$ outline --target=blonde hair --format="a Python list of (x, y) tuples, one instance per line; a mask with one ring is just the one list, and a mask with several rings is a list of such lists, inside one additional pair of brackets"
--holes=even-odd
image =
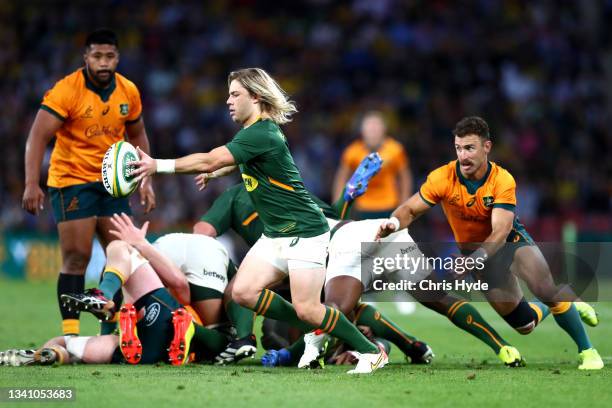
[(231, 72), (228, 77), (228, 87), (234, 79), (239, 82), (251, 95), (258, 97), (262, 111), (267, 113), (276, 124), (284, 124), (292, 121), (291, 116), (298, 111), (295, 102), (290, 100), (287, 94), (273, 78), (264, 70), (260, 68), (247, 68)]

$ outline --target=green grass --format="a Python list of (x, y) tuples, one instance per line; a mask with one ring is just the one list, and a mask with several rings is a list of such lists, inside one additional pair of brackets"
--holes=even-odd
[[(454, 327), (444, 318), (420, 307), (411, 316), (399, 316), (391, 304), (379, 304), (383, 310), (411, 333), (430, 344), (436, 353), (435, 363), (429, 367), (407, 365), (396, 348), (392, 351), (390, 365), (370, 376), (353, 377), (345, 374), (347, 367), (330, 367), (317, 371), (300, 371), (296, 369), (265, 369), (252, 360), (230, 367), (195, 365), (179, 368), (164, 366), (112, 366), (0, 367), (0, 387), (74, 387), (78, 403), (63, 403), (69, 406), (111, 407), (115, 406), (136, 407), (148, 403), (157, 406), (196, 407), (287, 406), (347, 407), (390, 406), (447, 406), (451, 407), (478, 406), (517, 406), (532, 407), (573, 405), (595, 407), (611, 406), (612, 370), (608, 367), (598, 372), (581, 372), (577, 370), (575, 346), (550, 317), (529, 336), (520, 336), (513, 331), (483, 303), (475, 306), (499, 332), (521, 350), (528, 363), (527, 368), (511, 369), (503, 367), (488, 348)], [(2, 294), (0, 301), (0, 349), (33, 347), (60, 333), (54, 284), (15, 282), (0, 279)], [(598, 303), (597, 308), (602, 322), (598, 328), (589, 328), (589, 334), (607, 364), (612, 365), (612, 303)], [(96, 321), (89, 316), (82, 316), (82, 334), (94, 334), (97, 329)], [(0, 402), (0, 408), (10, 404)]]

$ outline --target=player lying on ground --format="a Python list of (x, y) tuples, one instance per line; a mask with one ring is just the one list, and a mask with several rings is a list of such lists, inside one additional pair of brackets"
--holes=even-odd
[[(107, 260), (103, 279), (99, 289), (88, 290), (85, 294), (66, 294), (62, 299), (69, 307), (91, 312), (103, 321), (114, 314), (113, 294), (123, 287), (126, 303), (119, 311), (119, 335), (103, 335), (94, 337), (76, 336), (57, 337), (47, 342), (37, 351), (12, 350), (4, 353), (0, 359), (6, 365), (16, 365), (83, 362), (92, 364), (117, 363), (122, 362), (148, 364), (170, 360), (174, 364), (184, 364), (194, 331), (190, 314), (185, 311), (177, 300), (170, 295), (164, 284), (168, 284), (181, 300), (189, 299), (189, 288), (182, 273), (166, 258), (150, 247), (139, 247), (138, 251), (124, 241), (114, 240), (107, 247), (106, 254)], [(151, 255), (148, 262), (140, 253)], [(141, 232), (146, 231), (147, 223)]]
[[(457, 159), (431, 172), (419, 192), (395, 210), (390, 219), (382, 221), (376, 239), (383, 238), (410, 226), (413, 221), (436, 204), (441, 203), (458, 245), (466, 257), (483, 260), (485, 269), (473, 272), (474, 277), (486, 281), (490, 289), (484, 292), (491, 305), (508, 324), (522, 334), (529, 334), (550, 311), (561, 329), (565, 331), (577, 345), (580, 362), (579, 369), (602, 369), (603, 362), (596, 349), (592, 346), (581, 319), (591, 325), (597, 325), (597, 315), (589, 305), (579, 300), (569, 287), (562, 287), (555, 284), (545, 258), (515, 215), (516, 199), (516, 183), (508, 171), (487, 159), (492, 146), (487, 123), (479, 117), (467, 117), (458, 122), (453, 132)], [(546, 304), (537, 305), (527, 303), (516, 280), (516, 276), (524, 281), (532, 293)]]

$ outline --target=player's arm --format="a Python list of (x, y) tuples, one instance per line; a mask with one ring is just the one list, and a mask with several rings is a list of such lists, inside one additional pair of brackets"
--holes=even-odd
[(128, 136), (128, 140), (131, 144), (140, 148), (144, 153), (150, 154), (150, 146), (146, 132), (143, 120), (141, 116), (137, 121), (126, 125), (126, 129)]
[(147, 241), (146, 234), (148, 228), (149, 222), (145, 222), (141, 228), (137, 228), (126, 214), (122, 213), (121, 215), (114, 214), (111, 220), (114, 229), (109, 231), (113, 235), (119, 239), (129, 244), (140, 252), (140, 254), (148, 260), (150, 264), (162, 281), (165, 286), (175, 294), (180, 303), (187, 304), (190, 302), (190, 289), (186, 277), (176, 265), (168, 258)]
[(346, 163), (341, 162), (335, 175), (333, 185), (333, 191), (332, 198), (334, 200), (338, 200), (342, 197), (345, 186), (351, 175), (351, 171), (350, 167), (345, 164)]
[(139, 180), (144, 177), (158, 173), (208, 173), (213, 172), (223, 167), (235, 165), (235, 159), (225, 145), (214, 149), (207, 153), (196, 153), (177, 159), (161, 160), (152, 158), (143, 152), (139, 151), (140, 160), (134, 163), (135, 170), (132, 172), (137, 175)]
[(54, 115), (40, 108), (31, 127), (26, 143), (25, 154), (25, 188), (22, 201), (22, 207), (30, 213), (37, 215), (44, 207), (44, 194), (40, 186), (40, 173), (42, 162), (46, 148), (50, 141), (64, 122)]
[(389, 219), (385, 220), (381, 225), (376, 236), (376, 240), (386, 237), (392, 233), (408, 227), (415, 220), (421, 215), (426, 212), (431, 208), (431, 205), (424, 200), (419, 193), (415, 193), (415, 194), (393, 211)]
[(216, 238), (218, 235), (216, 228), (211, 224), (205, 221), (199, 220), (193, 227), (193, 233), (196, 234), (200, 234), (208, 236), (214, 238)]
[(145, 239), (133, 245), (149, 262), (151, 266), (156, 272), (165, 286), (176, 296), (180, 303), (187, 304), (190, 302), (190, 289), (186, 277), (176, 265), (172, 261), (159, 251), (150, 243)]
[(506, 239), (510, 232), (511, 232), (514, 220), (514, 212), (505, 208), (493, 207), (491, 220), (492, 230), (490, 234), (483, 243), (484, 244), (473, 253), (479, 256), (486, 258), (485, 259), (492, 256), (505, 245)]
[(197, 185), (200, 191), (206, 188), (207, 184), (209, 180), (217, 178), (226, 176), (232, 173), (237, 169), (237, 165), (231, 165), (229, 166), (223, 167), (212, 172), (208, 173), (202, 173), (196, 176), (195, 179)]

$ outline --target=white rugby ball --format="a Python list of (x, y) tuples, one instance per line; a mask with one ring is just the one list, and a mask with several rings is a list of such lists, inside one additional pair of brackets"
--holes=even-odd
[(127, 197), (136, 190), (138, 183), (132, 175), (132, 168), (131, 163), (139, 160), (138, 152), (130, 143), (123, 141), (119, 141), (110, 146), (105, 154), (102, 165), (101, 173), (103, 185), (110, 195), (114, 197)]

